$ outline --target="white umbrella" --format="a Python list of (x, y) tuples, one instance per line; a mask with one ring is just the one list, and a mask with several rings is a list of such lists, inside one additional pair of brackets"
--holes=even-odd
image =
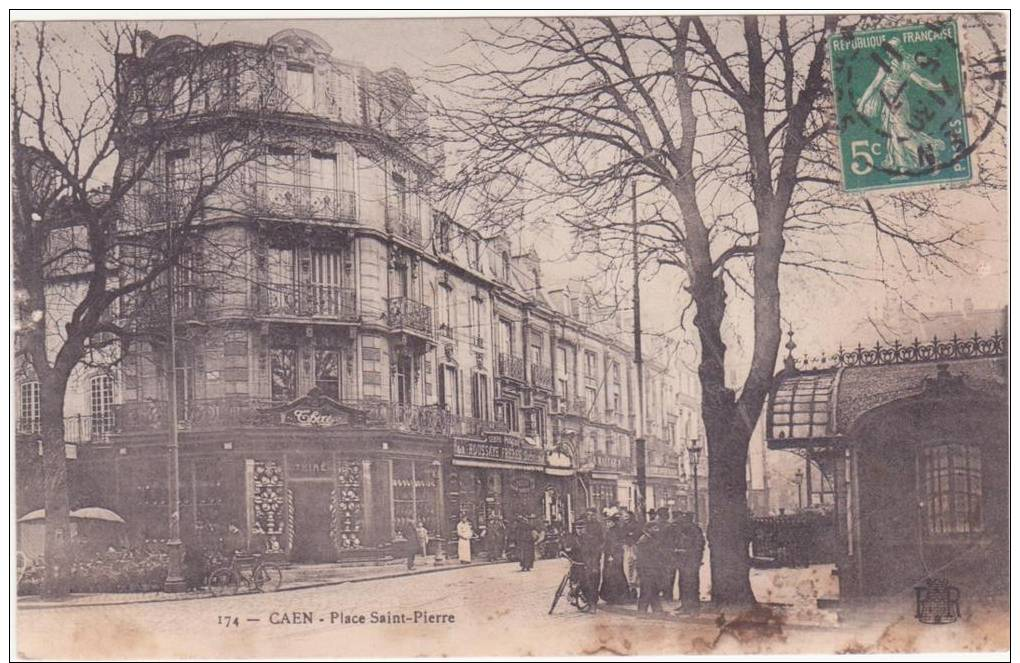
[[(86, 507), (70, 512), (70, 518), (86, 520), (98, 520), (111, 522), (124, 523), (124, 519), (114, 512), (108, 509), (97, 507)], [(44, 520), (46, 516), (45, 509), (37, 509), (19, 518), (17, 522), (27, 522), (40, 520)]]
[(124, 519), (114, 512), (108, 509), (97, 507), (86, 507), (70, 512), (70, 518), (98, 520), (120, 523), (125, 523)]

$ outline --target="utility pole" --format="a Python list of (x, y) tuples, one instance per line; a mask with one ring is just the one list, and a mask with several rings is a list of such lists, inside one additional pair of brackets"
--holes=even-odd
[(164, 586), (166, 592), (185, 592), (186, 586), (183, 576), (183, 548), (180, 536), (180, 507), (179, 444), (177, 398), (176, 348), (174, 274), (175, 255), (173, 236), (172, 215), (168, 215), (167, 224), (167, 241), (168, 257), (167, 278), (167, 293), (169, 328), (169, 414), (168, 418), (169, 436), (168, 456), (169, 532), (167, 545), (168, 561), (168, 571)]
[(637, 376), (638, 412), (635, 443), (638, 499), (638, 516), (642, 521), (646, 517), (647, 463), (646, 455), (644, 395), (644, 381), (640, 303), (640, 278), (637, 211), (637, 189), (636, 182), (632, 182), (632, 199), (631, 204), (632, 226), (633, 292), (633, 323), (635, 363)]

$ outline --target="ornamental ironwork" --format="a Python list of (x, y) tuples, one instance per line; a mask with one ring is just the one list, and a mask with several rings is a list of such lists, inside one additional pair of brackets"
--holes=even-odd
[(861, 345), (854, 349), (846, 350), (840, 346), (838, 353), (831, 357), (836, 366), (848, 367), (905, 364), (939, 361), (1005, 356), (1007, 352), (1007, 338), (996, 331), (990, 337), (982, 337), (975, 333), (972, 337), (961, 338), (956, 335), (946, 341), (935, 336), (930, 342), (923, 343), (916, 339), (910, 344), (902, 344), (897, 341), (889, 345), (876, 344), (866, 348)]
[(361, 547), (362, 517), (361, 493), (362, 489), (362, 473), (360, 461), (338, 461), (337, 466), (337, 478), (336, 489), (331, 497), (331, 534), (337, 550), (347, 550)]
[(283, 534), (286, 518), (284, 513), (285, 505), (284, 485), (280, 465), (275, 461), (256, 461), (254, 465), (253, 480), (253, 494), (254, 530), (266, 536), (269, 550), (280, 550), (280, 538)]

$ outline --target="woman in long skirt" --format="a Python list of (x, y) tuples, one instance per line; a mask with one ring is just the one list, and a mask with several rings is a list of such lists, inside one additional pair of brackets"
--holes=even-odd
[(625, 530), (619, 521), (620, 517), (617, 513), (611, 519), (611, 525), (607, 531), (605, 541), (600, 598), (610, 604), (626, 602), (629, 598), (629, 587), (624, 568), (624, 546), (626, 538)]
[(471, 543), (473, 536), (473, 529), (467, 515), (463, 515), (457, 527), (458, 545), (458, 555), (459, 561), (463, 564), (469, 564), (471, 561)]

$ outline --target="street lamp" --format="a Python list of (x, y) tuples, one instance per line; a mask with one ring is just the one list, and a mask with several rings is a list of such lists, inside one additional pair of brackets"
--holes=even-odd
[(802, 469), (798, 469), (795, 473), (794, 478), (794, 482), (797, 486), (798, 500), (798, 508), (799, 510), (803, 509), (803, 500), (802, 495), (801, 488), (804, 478), (804, 473)]
[(700, 455), (702, 450), (698, 443), (698, 439), (692, 439), (688, 451), (688, 457), (693, 478), (694, 496), (694, 503), (695, 523), (700, 522), (699, 496), (698, 475), (698, 466)]

